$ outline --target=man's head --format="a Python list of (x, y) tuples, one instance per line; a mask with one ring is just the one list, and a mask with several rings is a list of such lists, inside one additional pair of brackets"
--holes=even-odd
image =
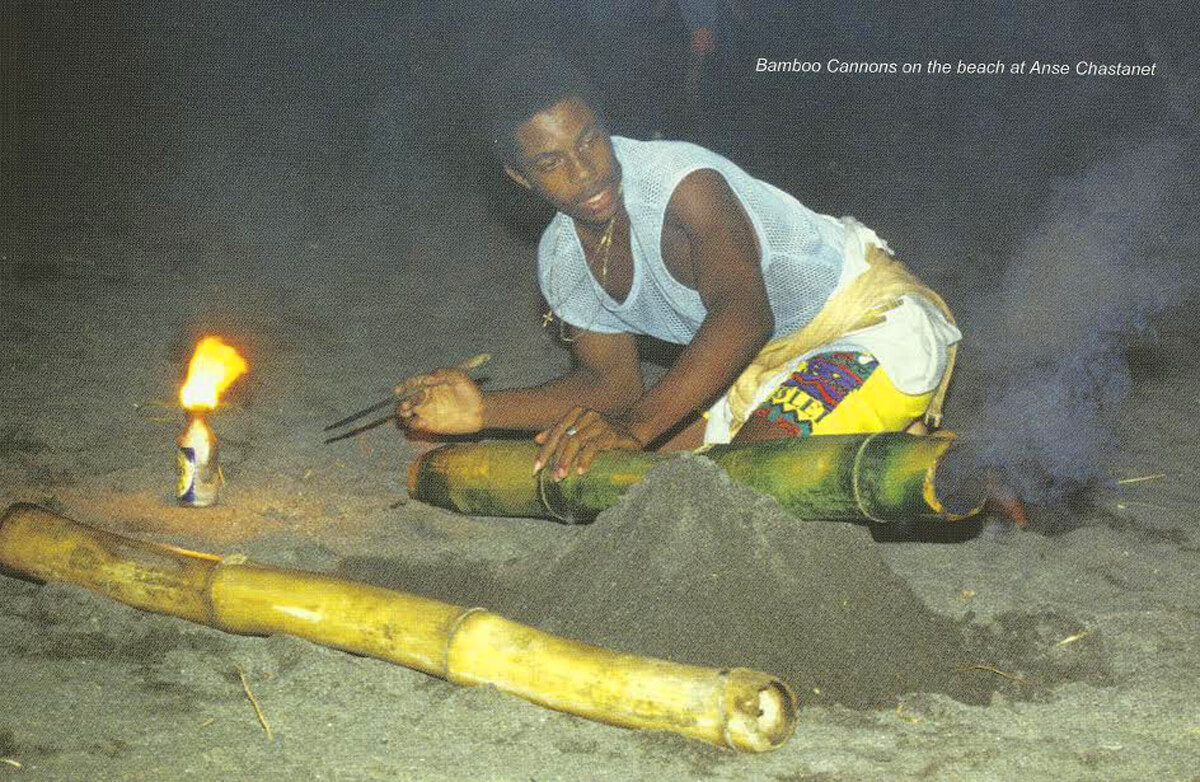
[(508, 62), (497, 81), (490, 118), (494, 146), (510, 178), (529, 188), (561, 211), (583, 222), (598, 224), (606, 222), (620, 207), (620, 169), (612, 152), (611, 141), (587, 81), (565, 59), (537, 49)]

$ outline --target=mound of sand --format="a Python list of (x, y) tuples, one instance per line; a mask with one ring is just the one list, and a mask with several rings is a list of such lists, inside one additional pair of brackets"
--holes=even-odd
[(960, 626), (929, 611), (886, 564), (865, 529), (848, 524), (799, 522), (772, 499), (733, 483), (721, 469), (702, 457), (688, 456), (657, 467), (619, 503), (588, 526), (541, 553), (521, 577), (525, 618), (551, 631), (621, 650), (716, 667), (748, 667), (783, 676), (806, 703), (833, 702), (860, 709), (891, 703), (895, 695), (910, 691), (941, 692), (966, 702), (985, 702), (995, 684), (963, 670), (968, 659)]

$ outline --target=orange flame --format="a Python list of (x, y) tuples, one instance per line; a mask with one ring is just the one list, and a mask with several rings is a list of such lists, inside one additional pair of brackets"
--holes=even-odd
[(183, 407), (192, 410), (202, 408), (215, 409), (220, 393), (247, 369), (247, 364), (234, 348), (213, 337), (205, 337), (198, 345), (189, 365), (188, 374), (184, 385), (180, 390), (180, 400)]

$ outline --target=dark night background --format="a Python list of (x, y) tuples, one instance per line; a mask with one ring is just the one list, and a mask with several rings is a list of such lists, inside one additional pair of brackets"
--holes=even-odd
[[(497, 172), (469, 142), (483, 108), (473, 101), (491, 60), (532, 40), (558, 40), (591, 67), (608, 90), (614, 131), (642, 137), (653, 127), (712, 146), (821, 211), (856, 214), (908, 247), (937, 233), (969, 236), (999, 252), (1036, 211), (1053, 179), (1080, 172), (1100, 157), (1187, 122), (1192, 108), (1183, 5), (981, 3), (955, 11), (862, 4), (753, 3), (745, 22), (723, 21), (696, 115), (681, 117), (671, 84), (686, 30), (677, 15), (652, 23), (592, 24), (581, 2), (432, 3), (406, 2), (8, 3), (6, 199), (13, 210), (7, 227), (25, 243), (131, 237), (149, 253), (179, 264), (215, 245), (254, 247), (256, 256), (310, 241), (359, 243), (359, 265), (388, 253), (410, 212), (435, 211), (465, 197), (457, 190), (496, 183)], [(1138, 80), (1037, 77), (756, 75), (756, 58), (904, 62), (1022, 60), (1159, 62), (1159, 78)], [(952, 265), (950, 260), (911, 253), (921, 263)]]
[[(231, 261), (264, 276), (331, 280), (409, 275), (416, 281), (479, 276), (498, 263), (476, 227), (497, 221), (529, 245), (548, 214), (505, 181), (481, 143), (489, 69), (506, 52), (549, 40), (570, 52), (604, 88), (614, 132), (644, 137), (655, 130), (714, 148), (823, 213), (853, 214), (888, 238), (901, 256), (949, 299), (968, 333), (955, 403), (1001, 411), (989, 417), (1002, 429), (1029, 400), (1005, 399), (995, 375), (1071, 376), (1047, 385), (1055, 399), (1084, 395), (1095, 411), (1064, 401), (1051, 437), (1108, 430), (1103, 417), (1126, 392), (1124, 357), (1193, 282), (1192, 262), (1162, 248), (1195, 214), (1194, 198), (1182, 176), (1193, 147), (1196, 81), (1184, 4), (975, 3), (969, 10), (856, 3), (751, 3), (745, 17), (723, 16), (697, 99), (685, 106), (680, 83), (687, 31), (677, 11), (652, 20), (644, 11), (588, 14), (582, 2), (433, 3), (403, 2), (16, 3), (6, 6), (4, 277), (9, 285), (38, 284), (71, 275), (119, 275), (162, 268), (187, 275)], [(1030, 76), (769, 74), (753, 70), (757, 57), (827, 61), (1020, 61), (1158, 63), (1157, 77), (1137, 79)], [(1103, 379), (1087, 379), (1077, 363), (1104, 364)], [(533, 271), (531, 248), (507, 268)], [(434, 249), (460, 260), (432, 269)], [(1098, 467), (1067, 480), (1068, 487), (1096, 478)], [(1007, 431), (1001, 437), (1022, 442), (1036, 433)], [(993, 452), (991, 463), (1017, 458)]]

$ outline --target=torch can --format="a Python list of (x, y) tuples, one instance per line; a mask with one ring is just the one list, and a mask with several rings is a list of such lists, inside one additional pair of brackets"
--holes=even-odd
[(178, 470), (177, 497), (180, 504), (185, 506), (200, 507), (216, 504), (222, 478), (219, 467), (217, 442), (214, 433), (202, 416), (197, 414), (189, 414), (187, 426), (177, 439), (178, 451), (177, 458)]

